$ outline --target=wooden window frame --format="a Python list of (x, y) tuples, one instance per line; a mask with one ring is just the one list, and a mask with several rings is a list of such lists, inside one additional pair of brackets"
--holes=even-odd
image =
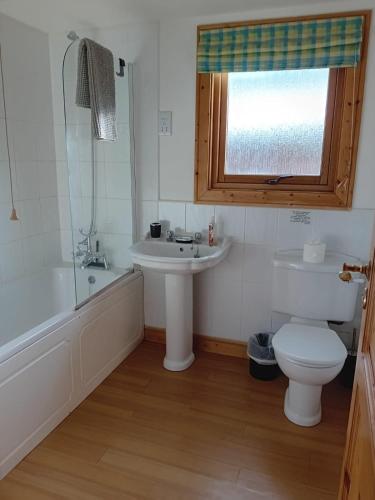
[(309, 16), (212, 25), (198, 26), (198, 39), (200, 31), (220, 27), (233, 27), (248, 25), (350, 16), (364, 16), (362, 52), (361, 61), (356, 68), (331, 69), (328, 88), (327, 110), (321, 176), (297, 176), (274, 185), (267, 184), (264, 180), (278, 176), (227, 175), (224, 171), (225, 157), (226, 127), (227, 74), (197, 74), (196, 117), (195, 203), (211, 204), (262, 205), (296, 207), (350, 209), (352, 204), (364, 87), (371, 11), (367, 10), (314, 16)]

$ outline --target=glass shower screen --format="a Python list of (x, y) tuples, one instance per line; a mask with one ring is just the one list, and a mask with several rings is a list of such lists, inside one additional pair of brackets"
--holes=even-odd
[[(123, 77), (115, 75), (116, 95), (116, 112), (118, 139), (114, 142), (99, 141), (93, 137), (91, 123), (91, 110), (78, 107), (75, 102), (76, 93), (78, 53), (79, 41), (75, 41), (66, 52), (63, 68), (63, 76), (67, 162), (69, 181), (69, 203), (65, 204), (71, 215), (71, 238), (73, 245), (73, 252), (70, 244), (66, 244), (67, 251), (63, 252), (64, 261), (74, 265), (77, 306), (122, 275), (130, 271), (132, 266), (128, 250), (133, 243), (134, 227), (133, 215), (134, 211), (133, 133), (132, 106), (132, 65), (126, 64)], [(115, 68), (118, 61), (115, 57)]]

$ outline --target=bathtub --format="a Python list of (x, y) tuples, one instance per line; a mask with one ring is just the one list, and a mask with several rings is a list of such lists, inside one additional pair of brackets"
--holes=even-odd
[(76, 269), (77, 297), (85, 300), (76, 306), (73, 268), (67, 266), (44, 270), (40, 273), (18, 280), (0, 289), (0, 314), (1, 319), (0, 342), (0, 480), (82, 401), (142, 341), (144, 325), (143, 318), (143, 275), (139, 272), (132, 272), (122, 275), (123, 271), (86, 270)]

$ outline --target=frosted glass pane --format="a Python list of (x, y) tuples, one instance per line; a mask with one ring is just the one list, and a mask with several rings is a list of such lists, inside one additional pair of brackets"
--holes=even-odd
[(232, 175), (320, 175), (321, 165), (329, 73), (328, 69), (299, 70), (235, 73), (229, 73), (228, 80), (227, 141), (226, 146), (225, 173)]

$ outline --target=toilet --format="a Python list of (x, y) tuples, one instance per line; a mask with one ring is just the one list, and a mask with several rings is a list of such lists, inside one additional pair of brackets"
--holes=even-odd
[(273, 262), (273, 284), (272, 307), (273, 311), (290, 315), (290, 320), (277, 331), (272, 341), (276, 359), (282, 371), (289, 379), (289, 384), (284, 401), (284, 413), (289, 420), (298, 425), (308, 427), (316, 425), (321, 421), (321, 398), (322, 386), (334, 379), (340, 372), (347, 356), (347, 349), (335, 331), (329, 328), (329, 321), (342, 323), (352, 321), (354, 317), (359, 285), (357, 282), (343, 283), (338, 276), (344, 262), (361, 264), (356, 258), (338, 253), (328, 253), (323, 264), (304, 263), (301, 250), (289, 250), (276, 253)]

